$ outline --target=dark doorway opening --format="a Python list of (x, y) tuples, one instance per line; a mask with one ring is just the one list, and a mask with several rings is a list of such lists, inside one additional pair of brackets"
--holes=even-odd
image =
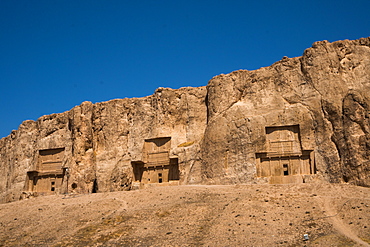
[(97, 193), (98, 191), (98, 186), (97, 179), (94, 179), (93, 184), (92, 193)]
[(288, 176), (289, 174), (288, 168), (288, 164), (283, 164), (283, 168), (284, 176)]

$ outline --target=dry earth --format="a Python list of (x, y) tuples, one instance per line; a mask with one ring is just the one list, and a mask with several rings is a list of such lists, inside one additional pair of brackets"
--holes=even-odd
[[(34, 198), (0, 205), (0, 246), (370, 246), (370, 188), (358, 187), (345, 184), (301, 184), (297, 185), (260, 185), (186, 186), (154, 187), (142, 190), (81, 195), (57, 195)], [(308, 234), (310, 240), (304, 241), (304, 234)]]

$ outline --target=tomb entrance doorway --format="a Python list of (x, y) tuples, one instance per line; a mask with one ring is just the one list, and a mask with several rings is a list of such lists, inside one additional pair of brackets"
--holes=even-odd
[(52, 193), (59, 192), (62, 186), (65, 170), (62, 166), (64, 155), (64, 148), (59, 148), (55, 149), (39, 150), (38, 153), (38, 158), (35, 170), (29, 171), (27, 173), (27, 190), (32, 192), (47, 193)]
[(265, 127), (266, 139), (266, 151), (262, 152), (256, 154), (257, 177), (269, 177), (270, 183), (302, 183), (303, 179), (302, 175), (310, 175), (316, 173), (315, 168), (313, 150), (303, 150), (301, 146), (300, 133), (299, 125), (294, 125), (290, 126)]
[(145, 140), (143, 150), (143, 161), (133, 161), (132, 164), (134, 173), (134, 177), (135, 181), (145, 184), (167, 184), (173, 181), (179, 181), (178, 157), (170, 157), (171, 137), (163, 137), (159, 138), (149, 139)]

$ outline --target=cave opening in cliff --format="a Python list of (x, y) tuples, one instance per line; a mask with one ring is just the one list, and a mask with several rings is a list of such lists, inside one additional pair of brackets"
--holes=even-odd
[(97, 179), (94, 179), (93, 183), (92, 192), (93, 193), (97, 193), (98, 191), (98, 184)]
[(77, 184), (76, 183), (72, 183), (71, 188), (72, 186), (73, 191), (74, 190), (77, 188)]

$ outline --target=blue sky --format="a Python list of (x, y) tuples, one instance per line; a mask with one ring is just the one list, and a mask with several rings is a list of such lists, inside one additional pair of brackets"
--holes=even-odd
[(67, 111), (84, 101), (100, 102), (118, 98), (150, 96), (157, 87), (179, 88), (186, 86), (204, 86), (215, 75), (241, 69), (253, 70), (270, 65), (285, 56), (292, 57), (301, 56), (304, 50), (312, 45), (314, 41), (325, 40), (334, 41), (344, 39), (356, 39), (370, 36), (370, 0), (346, 1), (339, 0), (283, 1), (238, 1), (230, 0), (220, 1), (196, 0), (177, 1), (158, 0), (154, 1), (74, 0), (20, 0), (12, 1), (2, 0), (0, 4), (0, 104), (0, 138), (6, 136), (23, 121), (29, 119), (35, 120), (43, 115)]

